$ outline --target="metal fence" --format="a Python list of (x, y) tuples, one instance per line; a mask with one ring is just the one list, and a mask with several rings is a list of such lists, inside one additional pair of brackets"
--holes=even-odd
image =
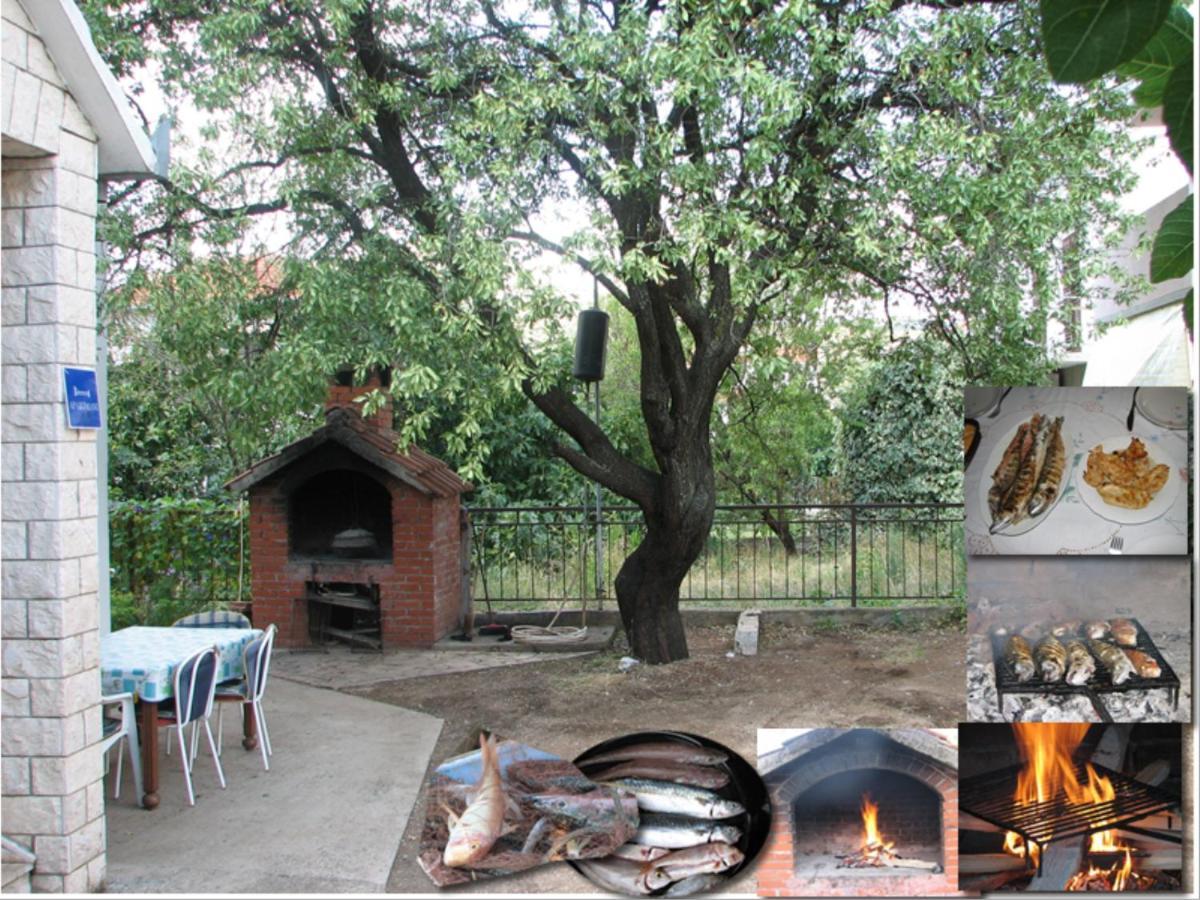
[[(901, 601), (953, 601), (965, 595), (965, 566), (962, 504), (791, 504), (718, 506), (706, 547), (681, 586), (681, 602), (691, 606), (732, 606), (758, 604), (885, 606)], [(528, 608), (574, 601), (601, 608), (615, 597), (612, 581), (625, 558), (635, 549), (645, 533), (640, 511), (635, 507), (606, 507), (597, 526), (596, 511), (579, 507), (528, 507), (472, 508), (474, 597), (511, 607)]]

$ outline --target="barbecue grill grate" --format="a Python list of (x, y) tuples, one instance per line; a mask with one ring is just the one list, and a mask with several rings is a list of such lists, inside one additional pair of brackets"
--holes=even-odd
[[(1018, 777), (1024, 766), (1020, 765), (963, 779), (959, 785), (960, 809), (1007, 831), (1014, 831), (1043, 850), (1048, 843), (1086, 835), (1137, 821), (1150, 815), (1179, 805), (1181, 799), (1165, 791), (1091, 762), (1096, 773), (1109, 779), (1115, 791), (1114, 799), (1102, 803), (1072, 804), (1061, 794), (1047, 801), (1019, 805), (1015, 799)], [(1086, 763), (1075, 762), (1075, 772), (1081, 783), (1087, 783)]]
[(1160, 666), (1161, 674), (1159, 678), (1145, 678), (1135, 673), (1120, 685), (1113, 684), (1106, 668), (1097, 660), (1097, 670), (1090, 682), (1084, 685), (1072, 685), (1065, 682), (1047, 682), (1038, 675), (1025, 682), (1018, 681), (1015, 673), (1005, 657), (1005, 650), (1009, 635), (990, 634), (992, 646), (998, 704), (1002, 714), (1004, 694), (1039, 693), (1055, 695), (1081, 694), (1089, 698), (1103, 722), (1113, 721), (1099, 694), (1163, 689), (1168, 691), (1171, 702), (1178, 708), (1180, 680), (1141, 624), (1135, 619), (1129, 619), (1137, 626), (1138, 640), (1135, 648), (1153, 657)]

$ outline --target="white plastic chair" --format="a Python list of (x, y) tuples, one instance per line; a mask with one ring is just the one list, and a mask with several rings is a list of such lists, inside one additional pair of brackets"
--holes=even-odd
[(119, 742), (125, 740), (129, 750), (134, 776), (137, 803), (141, 805), (144, 795), (140, 753), (134, 697), (132, 692), (101, 696), (101, 706), (120, 706), (121, 715), (119, 719), (103, 716), (103, 736), (100, 743), (101, 754), (107, 754), (114, 746), (118, 747), (117, 765), (114, 786), (114, 800), (120, 797), (124, 754)]
[[(219, 662), (218, 648), (210, 647), (197, 652), (180, 663), (174, 672), (174, 711), (165, 713), (160, 710), (158, 724), (173, 727), (179, 739), (180, 757), (185, 776), (189, 805), (195, 805), (192, 781), (192, 770), (197, 751), (199, 733), (195, 726), (203, 725), (222, 789), (227, 787), (210, 724)], [(184, 737), (184, 730), (189, 724), (193, 725), (190, 748)]]
[[(266, 688), (273, 645), (277, 629), (272, 623), (265, 630), (263, 634), (246, 645), (243, 655), (245, 677), (243, 681), (229, 685), (219, 685), (215, 697), (218, 704), (234, 702), (251, 706), (256, 717), (260, 738), (259, 743), (265, 770), (269, 771), (269, 757), (272, 753), (267, 725), (262, 705), (262, 701)], [(218, 748), (223, 748), (223, 706), (218, 705)]]

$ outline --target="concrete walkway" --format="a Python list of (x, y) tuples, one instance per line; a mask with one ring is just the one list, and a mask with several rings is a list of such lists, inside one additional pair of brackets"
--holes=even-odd
[(206, 747), (195, 763), (196, 806), (189, 808), (177, 751), (160, 759), (161, 806), (152, 812), (135, 807), (127, 759), (121, 800), (108, 800), (108, 891), (127, 893), (382, 893), (443, 723), (435, 717), (273, 677), (265, 703), (274, 752), (269, 773), (263, 770), (259, 751), (247, 752), (241, 748), (240, 709), (226, 708), (223, 761), (229, 788), (221, 790)]

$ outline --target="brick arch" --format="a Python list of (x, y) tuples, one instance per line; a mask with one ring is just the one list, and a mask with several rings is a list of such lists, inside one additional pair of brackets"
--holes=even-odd
[(800, 764), (795, 772), (781, 783), (775, 793), (775, 800), (789, 807), (808, 789), (833, 775), (855, 770), (888, 770), (910, 777), (922, 783), (941, 796), (955, 784), (956, 777), (953, 771), (933, 760), (920, 758), (898, 746), (869, 749), (857, 749), (842, 753), (827, 754), (817, 761), (806, 765)]

